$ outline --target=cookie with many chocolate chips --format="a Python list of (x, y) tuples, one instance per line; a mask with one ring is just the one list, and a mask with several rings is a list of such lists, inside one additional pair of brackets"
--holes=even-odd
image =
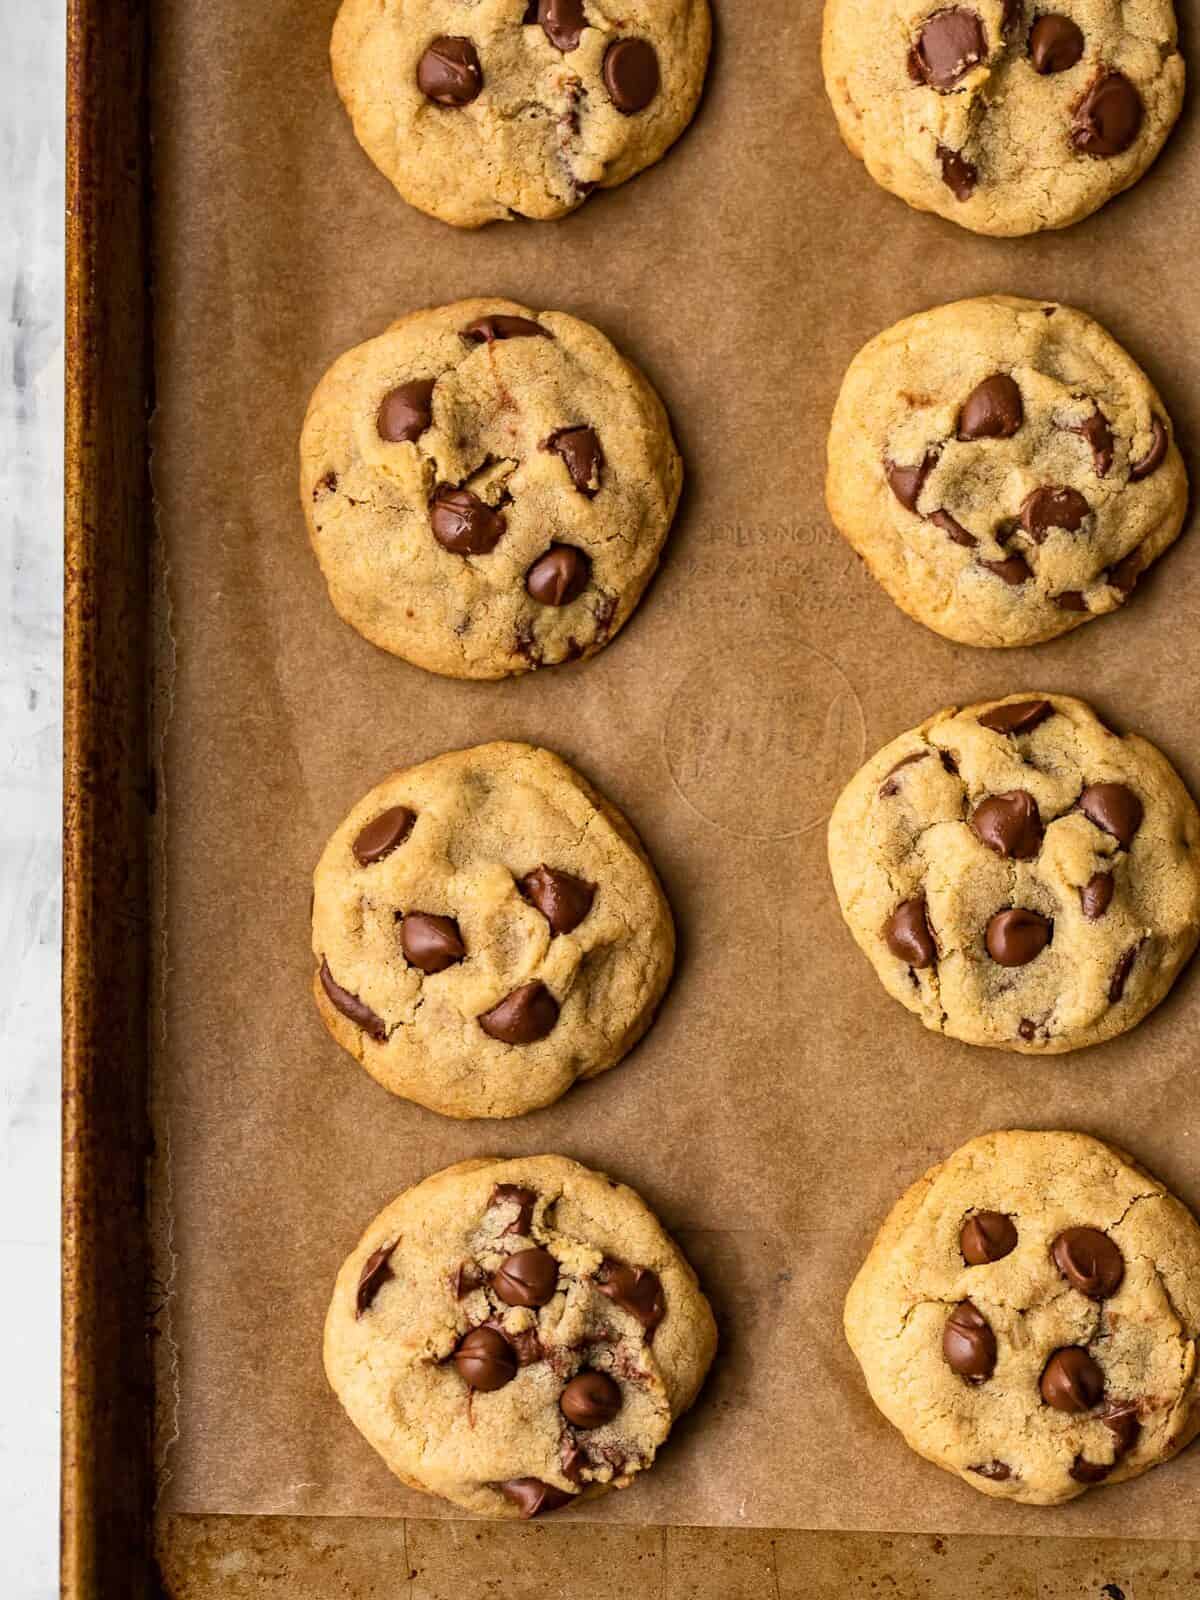
[(1024, 695), (940, 712), (880, 750), (849, 783), (834, 808), (829, 828), (829, 861), (843, 916), (889, 993), (935, 1031), (966, 1042), (1030, 1054), (1061, 1053), (1104, 1041), (1133, 1027), (1164, 998), (1200, 936), (1200, 815), (1174, 769), (1157, 749), (1136, 735), (1116, 736), (1082, 701), (1059, 695)]
[(1157, 156), (1182, 108), (1185, 76), (1172, 0), (1140, 0), (1130, 7), (1111, 0), (1071, 0), (1065, 11), (1041, 11), (1021, 0), (973, 0), (964, 4), (862, 0), (826, 0), (823, 45), (825, 84), (845, 143), (877, 182), (918, 210), (933, 211), (981, 234), (1023, 235), (1073, 224), (1137, 181)]
[(1006, 1131), (977, 1137), (927, 1173), (895, 1204), (850, 1290), (845, 1305), (845, 1330), (875, 1404), (917, 1452), (987, 1495), (1033, 1504), (1057, 1504), (1077, 1497), (1093, 1485), (1130, 1479), (1177, 1454), (1200, 1430), (1200, 1227), (1183, 1205), (1121, 1151), (1078, 1133)]
[[(354, 1424), (404, 1483), (491, 1517), (530, 1518), (629, 1484), (652, 1465), (674, 1422), (694, 1401), (716, 1350), (713, 1314), (686, 1259), (634, 1191), (560, 1156), (536, 1156), (512, 1160), (470, 1160), (441, 1172), (407, 1190), (373, 1221), (339, 1273), (325, 1328), (324, 1355), (328, 1379)], [(388, 1273), (380, 1278), (373, 1264), (386, 1254)], [(613, 1290), (627, 1280), (637, 1286), (629, 1295)], [(647, 1297), (655, 1303), (655, 1318), (644, 1315)]]
[(329, 1031), (386, 1089), (451, 1117), (510, 1117), (552, 1103), (579, 1078), (590, 1078), (617, 1064), (647, 1030), (672, 972), (675, 938), (670, 910), (651, 865), (626, 819), (557, 756), (524, 744), (492, 743), (439, 757), (388, 778), (357, 804), (329, 841), (315, 872), (312, 923), (315, 999)]
[(628, 620), (653, 574), (679, 500), (683, 467), (663, 405), (647, 381), (594, 327), (558, 312), (537, 313), (509, 301), (480, 299), (411, 314), (335, 361), (313, 394), (300, 441), (301, 495), (311, 541), (339, 615), (373, 643), (429, 670), (457, 678), (493, 679), (596, 654)]
[(408, 203), (446, 222), (471, 229), (498, 220), (556, 218), (576, 209), (594, 189), (616, 187), (660, 159), (690, 123), (704, 83), (712, 32), (708, 0), (626, 0), (618, 14), (599, 0), (488, 0), (467, 7), (458, 0), (405, 0), (405, 4), (344, 0), (333, 30), (331, 53), (334, 78), (361, 146)]
[(827, 501), (833, 521), (900, 609), (945, 637), (975, 646), (1021, 646), (1052, 638), (1124, 604), (1145, 571), (1179, 535), (1187, 508), (1187, 475), (1162, 401), (1144, 373), (1097, 322), (1068, 306), (989, 295), (938, 307), (904, 320), (866, 344), (847, 371), (833, 417), (828, 445)]

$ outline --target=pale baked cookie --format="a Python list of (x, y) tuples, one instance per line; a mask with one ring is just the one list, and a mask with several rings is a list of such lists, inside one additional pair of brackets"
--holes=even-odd
[(522, 0), (344, 0), (333, 30), (331, 54), (334, 77), (361, 146), (409, 204), (458, 227), (477, 227), (496, 220), (555, 218), (576, 209), (594, 189), (615, 187), (657, 161), (684, 131), (693, 116), (703, 86), (710, 46), (711, 20), (706, 0)]
[(663, 405), (647, 381), (594, 327), (562, 313), (533, 311), (507, 300), (477, 299), (411, 314), (335, 361), (313, 394), (301, 437), (301, 495), (312, 543), (339, 615), (373, 643), (426, 669), (454, 677), (492, 679), (594, 654), (617, 633), (631, 614), (654, 571), (678, 502), (683, 470)]
[(826, 0), (823, 41), (824, 80), (845, 142), (879, 184), (920, 210), (933, 211), (984, 235), (1022, 235), (1075, 223), (1137, 180), (1157, 156), (1182, 106), (1185, 73), (1171, 0), (1064, 0), (1063, 9), (1040, 10), (1022, 0), (978, 0), (948, 6), (935, 0)]
[(494, 743), (447, 754), (391, 776), (357, 804), (330, 840), (315, 871), (312, 931), (316, 1002), (331, 1033), (386, 1089), (443, 1114), (458, 1117), (512, 1117), (555, 1101), (579, 1078), (590, 1078), (617, 1064), (647, 1029), (673, 969), (674, 933), (670, 909), (647, 858), (626, 819), (556, 755), (521, 743)]
[(373, 1221), (339, 1273), (325, 1328), (324, 1355), (328, 1379), (354, 1424), (404, 1483), (491, 1517), (529, 1518), (628, 1484), (652, 1464), (675, 1419), (693, 1403), (716, 1349), (715, 1321), (691, 1267), (636, 1192), (558, 1155), (514, 1160), (474, 1160), (452, 1166), (406, 1191)]
[(829, 828), (829, 856), (836, 892), (848, 926), (888, 991), (933, 1030), (970, 1043), (1032, 1054), (1060, 1053), (1094, 1044), (1130, 1029), (1161, 1001), (1196, 946), (1200, 925), (1200, 816), (1176, 772), (1157, 749), (1136, 735), (1116, 736), (1081, 701), (1063, 696), (1025, 694), (941, 712), (884, 747), (853, 778), (835, 805)]
[(1178, 1453), (1200, 1429), (1197, 1389), (1197, 1335), (1200, 1330), (1200, 1228), (1188, 1210), (1122, 1152), (1078, 1133), (1007, 1131), (975, 1138), (913, 1184), (889, 1215), (845, 1301), (845, 1331), (876, 1405), (917, 1452), (989, 1496), (1049, 1505), (1073, 1499), (1094, 1485), (1132, 1478)]
[(1165, 408), (1145, 374), (1100, 325), (1079, 311), (1053, 303), (989, 296), (945, 305), (903, 320), (865, 345), (847, 371), (833, 416), (828, 447), (827, 502), (835, 523), (894, 601), (908, 614), (949, 639), (977, 646), (1020, 646), (1046, 640), (1124, 604), (1143, 571), (1179, 536), (1187, 506), (1187, 476)]

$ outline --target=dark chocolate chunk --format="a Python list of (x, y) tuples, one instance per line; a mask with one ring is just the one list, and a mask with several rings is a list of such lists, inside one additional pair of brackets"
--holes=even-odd
[(966, 1264), (975, 1266), (993, 1263), (1009, 1255), (1018, 1243), (1017, 1229), (1009, 1215), (989, 1210), (972, 1212), (963, 1224), (959, 1234), (960, 1249)]
[(423, 94), (438, 105), (449, 108), (461, 108), (475, 99), (483, 87), (482, 69), (476, 49), (470, 39), (454, 36), (438, 36), (420, 58), (417, 69), (417, 84)]
[(386, 1024), (375, 1012), (357, 997), (337, 984), (333, 978), (327, 963), (324, 959), (319, 973), (322, 987), (329, 1000), (338, 1011), (372, 1038), (382, 1042), (387, 1036)]
[(575, 488), (589, 498), (594, 497), (600, 487), (604, 457), (597, 433), (590, 426), (576, 426), (559, 430), (547, 440), (546, 447), (561, 457), (565, 463)]
[(659, 90), (660, 74), (657, 54), (649, 41), (639, 38), (621, 38), (608, 45), (603, 62), (603, 79), (613, 105), (623, 115), (633, 115), (643, 110), (653, 101)]
[(1116, 838), (1124, 848), (1129, 848), (1143, 820), (1144, 811), (1142, 803), (1137, 795), (1124, 784), (1108, 782), (1090, 785), (1083, 790), (1079, 800), (1080, 809), (1101, 830)]
[(390, 442), (413, 442), (430, 426), (432, 418), (432, 396), (435, 385), (434, 380), (414, 380), (390, 390), (381, 402), (377, 416), (377, 431), (381, 439)]
[(1053, 708), (1050, 702), (1045, 700), (1034, 700), (998, 705), (978, 718), (979, 724), (989, 730), (1008, 735), (1015, 735), (1030, 732), (1052, 714)]
[(589, 580), (592, 565), (586, 554), (575, 546), (555, 542), (526, 572), (525, 587), (532, 598), (547, 606), (560, 607), (571, 603), (583, 592)]
[(356, 1320), (361, 1318), (370, 1307), (384, 1281), (391, 1276), (390, 1261), (398, 1240), (372, 1251), (363, 1265), (356, 1291), (355, 1314)]
[(554, 1295), (558, 1278), (558, 1264), (554, 1256), (544, 1249), (535, 1247), (517, 1252), (508, 1257), (492, 1277), (492, 1289), (508, 1305), (533, 1308), (546, 1305)]
[(1043, 829), (1037, 803), (1026, 790), (1014, 790), (988, 797), (977, 806), (971, 817), (970, 825), (980, 842), (1000, 856), (1013, 859), (1028, 860), (1037, 856), (1042, 844)]
[(352, 851), (360, 865), (367, 866), (380, 861), (400, 845), (408, 836), (416, 819), (415, 813), (406, 807), (398, 806), (384, 811), (362, 829), (353, 843)]
[(1010, 908), (995, 914), (987, 924), (985, 942), (988, 953), (999, 965), (1007, 967), (1023, 966), (1033, 961), (1051, 941), (1053, 928), (1051, 920), (1027, 908)]
[(490, 553), (506, 531), (506, 520), (504, 514), (492, 508), (470, 490), (443, 484), (438, 486), (430, 503), (430, 522), (435, 538), (447, 550), (460, 555), (480, 555)]
[(1114, 893), (1114, 878), (1110, 872), (1097, 872), (1080, 891), (1081, 906), (1084, 916), (1091, 921), (1097, 920), (1104, 915), (1110, 904)]
[(956, 1373), (973, 1383), (981, 1383), (991, 1377), (996, 1365), (997, 1349), (995, 1335), (989, 1323), (970, 1300), (964, 1300), (954, 1308), (944, 1326), (942, 1346), (945, 1360)]
[(1054, 1409), (1070, 1413), (1083, 1413), (1098, 1404), (1104, 1394), (1104, 1374), (1087, 1350), (1077, 1346), (1068, 1346), (1055, 1351), (1048, 1360), (1040, 1379), (1040, 1390), (1043, 1400)]
[(500, 1482), (497, 1486), (500, 1492), (517, 1506), (522, 1520), (528, 1520), (542, 1514), (551, 1512), (568, 1504), (574, 1497), (569, 1493), (534, 1477), (524, 1477)]
[(1023, 423), (1023, 404), (1020, 388), (1009, 374), (996, 373), (979, 383), (964, 402), (958, 419), (957, 436), (959, 440), (968, 441), (984, 438), (1005, 438), (1013, 436)]
[(461, 329), (461, 337), (473, 343), (490, 343), (528, 337), (552, 338), (549, 331), (533, 320), (518, 316), (502, 314), (481, 317)]
[(1037, 544), (1043, 543), (1051, 529), (1062, 529), (1069, 532), (1077, 532), (1090, 511), (1087, 500), (1077, 491), (1069, 487), (1046, 486), (1033, 491), (1026, 499), (1021, 508), (1020, 518), (1023, 528)]
[(1124, 1261), (1120, 1249), (1106, 1233), (1098, 1229), (1085, 1226), (1076, 1226), (1064, 1230), (1055, 1238), (1051, 1247), (1052, 1258), (1061, 1273), (1073, 1287), (1092, 1299), (1101, 1300), (1114, 1294), (1121, 1284), (1124, 1274)]
[(1151, 444), (1145, 456), (1129, 467), (1129, 482), (1136, 482), (1145, 479), (1158, 468), (1166, 457), (1169, 444), (1169, 438), (1165, 424), (1157, 414), (1153, 414), (1151, 420)]
[(903, 902), (897, 907), (884, 926), (883, 935), (892, 954), (913, 968), (922, 969), (936, 965), (937, 950), (927, 918), (926, 900), (923, 894)]
[(665, 1300), (660, 1279), (653, 1270), (638, 1266), (628, 1266), (612, 1260), (605, 1260), (596, 1274), (596, 1284), (601, 1292), (638, 1321), (650, 1338), (666, 1314)]
[(970, 70), (987, 56), (987, 40), (981, 20), (975, 12), (963, 7), (953, 7), (934, 13), (925, 24), (918, 37), (912, 61), (922, 81), (941, 92), (953, 89)]
[(1071, 69), (1081, 58), (1084, 51), (1084, 36), (1076, 23), (1065, 15), (1051, 13), (1039, 16), (1035, 21), (1029, 35), (1029, 55), (1035, 71), (1041, 75), (1055, 74)]
[(401, 947), (406, 960), (420, 971), (428, 975), (436, 974), (461, 961), (466, 953), (457, 922), (448, 917), (426, 913), (412, 912), (404, 916), (401, 927)]
[(493, 1392), (507, 1385), (516, 1375), (518, 1364), (516, 1353), (511, 1343), (500, 1330), (485, 1324), (467, 1333), (457, 1346), (453, 1359), (459, 1374), (470, 1388), (483, 1392)]
[(607, 1374), (594, 1370), (586, 1370), (574, 1378), (564, 1387), (560, 1400), (560, 1409), (569, 1422), (575, 1427), (588, 1430), (605, 1425), (615, 1418), (622, 1406), (622, 1393), (616, 1382)]
[(520, 880), (518, 885), (523, 896), (545, 916), (554, 935), (569, 934), (586, 918), (594, 901), (596, 886), (570, 874), (549, 867), (543, 864)]
[(553, 1030), (559, 1015), (559, 1004), (543, 983), (537, 981), (520, 986), (477, 1020), (487, 1035), (501, 1042), (513, 1045), (528, 1045), (544, 1039)]
[(1077, 151), (1093, 157), (1108, 158), (1124, 152), (1137, 138), (1143, 119), (1143, 101), (1133, 83), (1120, 71), (1101, 72), (1076, 105), (1071, 130), (1071, 143)]

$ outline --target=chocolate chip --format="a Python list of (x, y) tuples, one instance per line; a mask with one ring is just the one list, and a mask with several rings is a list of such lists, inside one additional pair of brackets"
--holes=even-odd
[(413, 442), (430, 426), (432, 418), (432, 396), (435, 385), (435, 380), (414, 380), (390, 390), (382, 400), (377, 416), (377, 431), (381, 439), (390, 442)]
[(884, 925), (883, 936), (892, 954), (915, 969), (926, 969), (936, 964), (937, 950), (928, 922), (925, 896), (921, 895), (900, 903)]
[(970, 825), (981, 843), (1002, 857), (1023, 860), (1033, 859), (1041, 848), (1043, 832), (1038, 806), (1032, 795), (1021, 789), (987, 797), (971, 816)]
[(878, 793), (881, 799), (890, 798), (899, 792), (899, 783), (895, 776), (904, 768), (927, 758), (930, 751), (918, 751), (904, 758), (890, 769)]
[(528, 1235), (532, 1221), (532, 1215), (536, 1200), (535, 1192), (517, 1185), (502, 1184), (494, 1186), (489, 1201), (489, 1208), (499, 1205), (515, 1204), (518, 1208), (517, 1217), (502, 1230), (504, 1235), (513, 1234)]
[(998, 705), (978, 718), (979, 725), (1005, 735), (1015, 735), (1030, 732), (1052, 714), (1053, 706), (1045, 699)]
[(584, 1469), (590, 1464), (587, 1452), (581, 1449), (569, 1434), (564, 1433), (560, 1448), (561, 1469), (564, 1476), (577, 1485), (581, 1483)]
[(1115, 1436), (1117, 1456), (1120, 1457), (1128, 1453), (1136, 1443), (1141, 1430), (1137, 1404), (1133, 1402), (1113, 1402), (1104, 1410), (1099, 1419)]
[(1089, 156), (1105, 158), (1121, 154), (1135, 141), (1143, 120), (1143, 103), (1140, 95), (1130, 80), (1121, 72), (1114, 71), (1100, 74), (1076, 105), (1071, 131), (1071, 141), (1075, 149)]
[(621, 1390), (614, 1380), (606, 1374), (593, 1370), (588, 1370), (579, 1374), (564, 1387), (560, 1400), (560, 1409), (569, 1422), (577, 1428), (591, 1429), (605, 1425), (615, 1418), (622, 1406)]
[(1081, 591), (1064, 591), (1053, 597), (1054, 603), (1061, 609), (1072, 612), (1081, 613), (1089, 610), (1086, 598)]
[(1032, 575), (1032, 570), (1023, 557), (1016, 555), (1000, 561), (981, 561), (980, 565), (994, 574), (1010, 586), (1018, 586), (1026, 582)]
[(1165, 424), (1158, 415), (1154, 414), (1151, 419), (1151, 444), (1145, 456), (1129, 467), (1129, 482), (1136, 482), (1145, 479), (1161, 465), (1167, 454), (1169, 438)]
[(564, 935), (573, 931), (589, 914), (596, 891), (595, 886), (575, 876), (543, 865), (519, 880), (519, 890), (546, 918), (554, 935)]
[(391, 1276), (390, 1259), (398, 1241), (381, 1247), (369, 1255), (362, 1268), (356, 1291), (355, 1310), (356, 1320), (361, 1318), (370, 1307), (383, 1283)]
[(1009, 1215), (989, 1210), (973, 1212), (963, 1224), (959, 1236), (960, 1249), (966, 1264), (976, 1266), (996, 1262), (1011, 1253), (1018, 1241), (1017, 1229)]
[(1123, 847), (1128, 848), (1136, 834), (1143, 819), (1143, 806), (1137, 795), (1125, 785), (1117, 783), (1100, 783), (1086, 787), (1079, 798), (1079, 807), (1090, 820), (1103, 831), (1116, 838)]
[(636, 1319), (650, 1339), (665, 1315), (665, 1299), (660, 1279), (653, 1270), (638, 1266), (634, 1268), (606, 1258), (597, 1272), (596, 1283), (601, 1293)]
[(1124, 1261), (1120, 1249), (1105, 1232), (1091, 1227), (1077, 1226), (1066, 1229), (1055, 1238), (1051, 1247), (1051, 1255), (1060, 1272), (1073, 1287), (1092, 1299), (1101, 1300), (1115, 1294), (1124, 1276)]
[(928, 520), (947, 534), (953, 542), (965, 548), (975, 548), (978, 543), (976, 538), (945, 510), (937, 510), (931, 514)]
[(979, 383), (964, 402), (958, 419), (957, 436), (961, 442), (986, 438), (1005, 438), (1013, 436), (1023, 423), (1023, 403), (1020, 390), (1013, 378), (1007, 374), (997, 373)]
[(516, 1376), (518, 1365), (516, 1353), (512, 1345), (502, 1332), (493, 1327), (484, 1325), (476, 1328), (467, 1333), (457, 1346), (453, 1358), (458, 1373), (471, 1389), (483, 1392), (493, 1392), (504, 1387)]
[(988, 953), (997, 964), (1007, 967), (1023, 966), (1033, 961), (1052, 940), (1053, 922), (1033, 911), (1023, 908), (1010, 908), (994, 915), (987, 924), (985, 942)]
[(938, 453), (930, 451), (918, 465), (900, 465), (885, 457), (884, 464), (885, 478), (894, 495), (906, 509), (915, 513), (922, 488), (929, 473), (936, 463)]
[(976, 65), (987, 56), (987, 41), (981, 20), (974, 11), (959, 6), (937, 12), (926, 22), (918, 38), (915, 50), (915, 64), (923, 81), (941, 92), (951, 89)]
[(1086, 1484), (1094, 1484), (1104, 1480), (1112, 1471), (1116, 1464), (1115, 1461), (1109, 1464), (1093, 1463), (1086, 1460), (1081, 1454), (1077, 1454), (1072, 1465), (1069, 1469), (1069, 1476), (1075, 1481)]
[(500, 1482), (497, 1486), (500, 1492), (519, 1507), (521, 1520), (528, 1520), (544, 1513), (548, 1513), (567, 1505), (574, 1497), (569, 1493), (534, 1477), (525, 1477)]
[(1018, 1035), (1024, 1042), (1031, 1042), (1035, 1039), (1037, 1031), (1037, 1026), (1031, 1019), (1023, 1018), (1018, 1025)]
[(1056, 74), (1070, 69), (1081, 59), (1084, 49), (1084, 36), (1074, 20), (1060, 14), (1045, 14), (1035, 20), (1029, 36), (1029, 55), (1035, 71), (1041, 75)]
[(541, 1248), (530, 1248), (510, 1255), (492, 1277), (492, 1289), (508, 1305), (532, 1308), (544, 1306), (552, 1299), (557, 1285), (558, 1263), (551, 1253)]
[(1106, 581), (1126, 596), (1136, 587), (1142, 568), (1142, 551), (1139, 545), (1120, 561), (1109, 568), (1106, 574)]
[(993, 1462), (971, 1466), (967, 1470), (986, 1479), (993, 1481), (1007, 1481), (1012, 1475), (1011, 1469), (1007, 1464), (994, 1459)]
[(978, 179), (978, 168), (960, 152), (938, 143), (937, 152), (943, 181), (957, 201), (963, 202), (969, 199), (975, 190)]
[(615, 41), (608, 46), (603, 63), (603, 78), (613, 105), (623, 115), (633, 115), (645, 109), (657, 95), (660, 81), (658, 58), (653, 47), (648, 41), (638, 38), (623, 38)]
[(490, 553), (506, 531), (506, 520), (503, 513), (495, 511), (470, 490), (444, 484), (437, 487), (430, 503), (430, 522), (435, 538), (447, 550), (460, 555), (478, 555)]
[(1042, 544), (1050, 530), (1055, 528), (1073, 532), (1078, 530), (1090, 511), (1089, 502), (1077, 491), (1068, 487), (1042, 487), (1032, 492), (1022, 504), (1020, 515), (1021, 525), (1036, 543)]
[(525, 587), (531, 597), (547, 606), (560, 607), (573, 602), (586, 588), (591, 572), (591, 562), (584, 552), (573, 546), (555, 543), (526, 572)]
[(337, 488), (338, 478), (336, 473), (331, 470), (323, 475), (314, 486), (312, 498), (315, 502), (324, 495), (335, 492)]
[(374, 864), (386, 857), (407, 838), (416, 820), (415, 813), (407, 807), (397, 806), (388, 809), (381, 813), (363, 828), (353, 842), (352, 851), (359, 864), (363, 866)]
[(535, 14), (525, 20), (536, 20), (541, 26), (547, 38), (554, 47), (564, 53), (569, 53), (578, 48), (583, 29), (587, 25), (582, 0), (538, 0), (529, 9)]
[(1100, 1402), (1104, 1391), (1103, 1371), (1084, 1348), (1069, 1345), (1054, 1352), (1043, 1370), (1040, 1380), (1040, 1390), (1043, 1400), (1054, 1409), (1070, 1413), (1079, 1413), (1089, 1410)]
[(387, 1038), (387, 1028), (382, 1019), (357, 997), (338, 985), (333, 978), (327, 963), (323, 960), (320, 972), (320, 980), (327, 997), (337, 1010), (374, 1039), (381, 1041)]
[(461, 337), (472, 343), (490, 343), (528, 337), (552, 338), (550, 332), (533, 320), (514, 315), (496, 314), (477, 319), (461, 330)]
[(563, 458), (576, 489), (590, 498), (598, 492), (604, 459), (598, 436), (590, 426), (579, 426), (559, 430), (547, 440), (546, 447)]
[(450, 108), (460, 108), (472, 102), (481, 91), (483, 82), (479, 58), (473, 43), (467, 38), (455, 36), (438, 36), (422, 55), (417, 68), (417, 84), (423, 94), (439, 105)]
[(1111, 977), (1108, 995), (1110, 1004), (1117, 1004), (1123, 996), (1126, 984), (1140, 948), (1140, 942), (1127, 950), (1119, 959)]
[(483, 1286), (486, 1280), (485, 1275), (474, 1261), (461, 1261), (456, 1269), (454, 1279), (454, 1290), (455, 1298), (459, 1299)]
[(1092, 921), (1099, 920), (1109, 907), (1114, 893), (1114, 879), (1112, 873), (1098, 872), (1080, 890), (1081, 908), (1086, 919)]
[(1111, 467), (1114, 449), (1113, 435), (1106, 419), (1097, 407), (1082, 423), (1067, 427), (1065, 431), (1077, 434), (1084, 438), (1091, 448), (1093, 456), (1093, 466), (1097, 476), (1101, 478), (1106, 476)]
[(996, 1365), (997, 1349), (995, 1335), (990, 1325), (970, 1300), (964, 1300), (955, 1307), (945, 1324), (942, 1345), (944, 1358), (956, 1373), (973, 1383), (980, 1383), (991, 1377)]
[(466, 952), (457, 923), (449, 917), (412, 911), (404, 916), (401, 927), (401, 947), (407, 961), (427, 975), (438, 973), (464, 959)]
[(488, 1036), (506, 1044), (523, 1045), (535, 1043), (548, 1036), (556, 1024), (559, 1013), (558, 1003), (545, 985), (535, 981), (519, 987), (477, 1019), (482, 1029)]

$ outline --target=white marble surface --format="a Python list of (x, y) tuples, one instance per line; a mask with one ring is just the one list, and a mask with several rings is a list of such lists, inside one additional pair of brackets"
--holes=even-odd
[(62, 312), (64, 0), (0, 0), (0, 187), (4, 212), (0, 238), (0, 608), (0, 1040), (0, 1560), (0, 1595), (6, 1600), (51, 1600), (57, 1593), (59, 1023), (61, 654)]

